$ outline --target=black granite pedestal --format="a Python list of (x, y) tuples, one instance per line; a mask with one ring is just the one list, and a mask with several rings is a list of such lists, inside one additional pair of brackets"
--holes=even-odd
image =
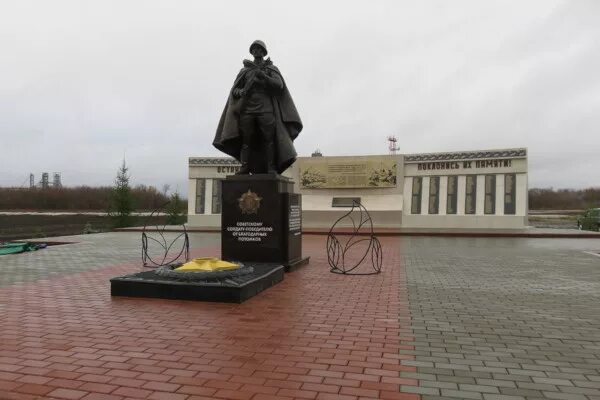
[(294, 192), (294, 185), (291, 179), (276, 174), (257, 174), (255, 175), (238, 175), (228, 176), (222, 183), (222, 259), (232, 261), (262, 263), (275, 263), (283, 265), (288, 272), (308, 263), (309, 257), (302, 257), (302, 232), (301, 195)]
[(253, 268), (253, 272), (248, 274), (219, 279), (211, 279), (191, 281), (183, 281), (161, 275), (154, 271), (146, 271), (110, 279), (111, 287), (111, 296), (139, 297), (219, 302), (240, 303), (275, 285), (284, 279), (284, 266), (276, 264), (255, 264), (247, 263), (246, 265)]

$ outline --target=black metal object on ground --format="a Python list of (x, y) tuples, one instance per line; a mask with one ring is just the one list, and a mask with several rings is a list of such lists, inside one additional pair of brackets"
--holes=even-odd
[[(169, 244), (165, 237), (166, 227), (166, 223), (160, 228), (158, 224), (153, 231), (147, 231), (147, 222), (163, 211), (170, 202), (167, 202), (160, 207), (154, 210), (147, 218), (144, 224), (142, 235), (142, 258), (143, 266), (152, 268), (170, 265), (178, 263), (181, 264), (183, 256), (183, 262), (189, 262), (189, 237), (185, 225), (182, 224), (183, 231), (178, 235)], [(155, 242), (161, 247), (163, 251), (161, 261), (155, 260), (148, 254), (148, 248), (149, 244), (148, 240)], [(170, 250), (180, 238), (183, 238), (180, 251), (174, 255)], [(149, 235), (150, 232), (155, 232), (160, 238), (160, 240)]]
[[(330, 272), (334, 273), (350, 275), (369, 275), (381, 273), (382, 261), (382, 251), (380, 242), (374, 233), (372, 218), (365, 207), (357, 201), (353, 201), (351, 209), (334, 223), (327, 236), (327, 242), (326, 246), (327, 252), (328, 262), (330, 266)], [(340, 235), (336, 235), (335, 230), (337, 225), (344, 219), (348, 219), (352, 222), (353, 230), (348, 239), (344, 242)], [(356, 263), (350, 266), (346, 266), (346, 253), (357, 248), (359, 244), (363, 245), (367, 243), (364, 254), (360, 257)], [(366, 272), (357, 271), (357, 269), (369, 256), (371, 260), (372, 271)], [(359, 212), (359, 219), (358, 225), (352, 215), (356, 208)], [(361, 232), (361, 229), (368, 229), (367, 235)]]
[(284, 280), (284, 266), (276, 264), (264, 264), (254, 263), (247, 266), (253, 268), (253, 272), (247, 274), (220, 279), (211, 279), (204, 281), (191, 281), (183, 282), (177, 279), (161, 276), (154, 271), (145, 271), (134, 274), (111, 279), (111, 296), (118, 296), (171, 299), (218, 302), (241, 303), (274, 285)]

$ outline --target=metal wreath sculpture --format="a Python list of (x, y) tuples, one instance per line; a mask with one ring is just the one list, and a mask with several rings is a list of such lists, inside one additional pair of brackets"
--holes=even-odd
[[(171, 265), (177, 263), (182, 263), (179, 259), (183, 257), (185, 263), (189, 261), (189, 239), (185, 225), (182, 223), (183, 232), (178, 235), (169, 243), (165, 237), (166, 222), (161, 228), (156, 224), (155, 229), (156, 233), (160, 236), (160, 240), (147, 235), (147, 226), (149, 221), (155, 216), (162, 212), (170, 202), (170, 200), (152, 212), (145, 221), (142, 233), (142, 257), (143, 267), (153, 268)], [(156, 262), (148, 253), (148, 240), (152, 240), (162, 247), (162, 260)], [(170, 254), (173, 246), (182, 236), (183, 238), (182, 247), (176, 255)], [(148, 232), (154, 232), (154, 230)]]
[[(334, 223), (329, 232), (327, 238), (327, 252), (328, 262), (330, 266), (330, 272), (335, 273), (349, 275), (369, 275), (381, 273), (382, 263), (382, 250), (380, 242), (374, 233), (372, 219), (366, 208), (354, 199), (352, 206), (349, 212), (342, 216)], [(353, 231), (349, 239), (343, 245), (333, 231), (344, 218), (348, 218), (352, 221)], [(346, 266), (346, 253), (358, 244), (368, 242), (367, 248), (362, 256), (354, 265)], [(371, 262), (373, 271), (365, 272), (354, 272), (370, 254)], [(357, 226), (352, 215), (356, 208), (360, 213), (360, 219)], [(367, 234), (359, 232), (366, 224)]]

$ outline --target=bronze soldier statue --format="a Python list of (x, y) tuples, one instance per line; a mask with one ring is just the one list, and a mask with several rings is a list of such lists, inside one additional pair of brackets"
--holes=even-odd
[(250, 53), (254, 56), (254, 61), (244, 60), (242, 68), (235, 80), (219, 122), (213, 145), (218, 149), (240, 161), (241, 167), (238, 174), (262, 173), (279, 174), (293, 164), (297, 155), (292, 142), (302, 130), (303, 126), (293, 101), (281, 73), (269, 58), (265, 59), (267, 48), (263, 41), (257, 40), (250, 45)]

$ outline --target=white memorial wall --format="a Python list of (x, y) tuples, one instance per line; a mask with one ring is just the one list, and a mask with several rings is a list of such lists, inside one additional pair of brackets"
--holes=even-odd
[[(527, 227), (528, 200), (527, 165), (527, 150), (522, 148), (512, 149), (377, 156), (335, 157), (302, 157), (283, 174), (295, 180), (295, 190), (303, 195), (303, 229), (326, 228), (349, 209), (346, 205), (351, 198), (358, 198), (371, 213), (375, 225), (380, 228), (467, 229), (518, 229)], [(189, 162), (188, 222), (190, 228), (220, 229), (220, 181), (239, 170), (239, 162), (227, 157), (190, 157)]]

